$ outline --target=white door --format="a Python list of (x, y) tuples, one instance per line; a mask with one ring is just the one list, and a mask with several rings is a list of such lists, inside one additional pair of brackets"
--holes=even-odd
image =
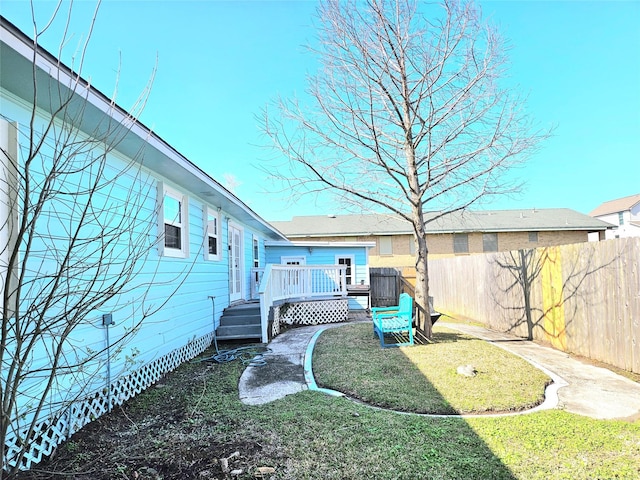
[(229, 223), (228, 234), (229, 256), (229, 282), (230, 302), (241, 300), (243, 297), (242, 293), (243, 277), (242, 252), (242, 229), (234, 224)]

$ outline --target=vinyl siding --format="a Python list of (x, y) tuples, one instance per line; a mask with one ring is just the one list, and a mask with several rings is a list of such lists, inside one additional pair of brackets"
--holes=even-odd
[[(228, 272), (227, 223), (221, 220), (221, 244), (222, 257), (220, 261), (206, 261), (203, 254), (205, 229), (203, 213), (206, 203), (196, 196), (147, 170), (127, 167), (133, 160), (115, 152), (109, 155), (105, 176), (118, 179), (109, 192), (99, 192), (94, 198), (96, 205), (121, 210), (127, 206), (129, 195), (134, 192), (138, 203), (127, 212), (138, 221), (131, 222), (127, 241), (118, 246), (117, 251), (125, 251), (127, 242), (142, 239), (148, 248), (146, 256), (139, 266), (139, 271), (123, 291), (97, 310), (88, 312), (83, 323), (72, 332), (66, 357), (67, 364), (72, 365), (106, 348), (106, 329), (102, 325), (102, 313), (113, 314), (114, 325), (109, 327), (110, 344), (119, 344), (111, 350), (111, 380), (128, 373), (198, 338), (211, 333), (218, 324), (222, 311), (228, 304), (229, 293)], [(189, 258), (175, 258), (160, 256), (157, 248), (158, 220), (157, 184), (160, 180), (188, 197)], [(48, 253), (57, 245), (50, 236), (52, 231), (61, 236), (74, 225), (74, 211), (67, 205), (57, 204), (66, 217), (61, 220), (45, 213), (39, 221), (33, 249), (41, 253), (31, 256), (29, 270), (36, 272), (56, 272), (56, 265)], [(86, 383), (90, 390), (101, 389), (106, 380), (106, 353), (100, 353), (80, 371), (76, 368), (73, 374), (58, 376), (51, 398), (51, 402), (64, 401), (81, 393), (79, 386)], [(21, 140), (27, 138), (25, 126), (29, 123), (29, 106), (0, 89), (0, 103), (3, 117), (18, 122)], [(51, 364), (48, 353), (52, 345), (47, 338), (35, 349), (30, 359), (32, 370)], [(244, 227), (246, 297), (249, 291), (249, 273), (252, 262), (252, 235), (258, 233)], [(37, 397), (43, 378), (33, 375), (25, 384), (22, 408), (27, 408), (30, 395)], [(144, 312), (152, 312), (136, 332), (123, 343), (118, 343), (142, 318)], [(88, 225), (87, 234), (98, 232), (98, 225)], [(261, 242), (261, 263), (266, 261), (264, 246)], [(70, 177), (65, 181), (81, 183), (83, 179)], [(210, 295), (215, 297), (215, 315), (212, 311)], [(37, 118), (36, 130), (44, 124), (44, 119)], [(42, 173), (34, 172), (33, 181), (42, 178)], [(65, 287), (73, 293), (73, 282)], [(27, 301), (39, 302), (35, 297)], [(221, 219), (227, 215), (223, 210)], [(55, 331), (50, 338), (55, 339)]]
[[(367, 247), (317, 246), (307, 247), (291, 245), (289, 246), (267, 246), (266, 263), (281, 264), (281, 258), (284, 256), (302, 256), (306, 257), (306, 265), (336, 265), (336, 256), (353, 256), (355, 261), (354, 272), (354, 283), (359, 283), (370, 284), (369, 277), (369, 271), (367, 261)], [(353, 310), (358, 310), (367, 308), (366, 297), (349, 297), (349, 308)]]

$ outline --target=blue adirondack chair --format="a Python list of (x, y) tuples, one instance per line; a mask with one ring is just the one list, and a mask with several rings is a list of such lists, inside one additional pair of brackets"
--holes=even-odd
[[(406, 293), (402, 293), (399, 298), (399, 303), (397, 306), (383, 307), (375, 307), (371, 309), (372, 315), (374, 333), (379, 337), (382, 348), (393, 346), (414, 345), (413, 334), (413, 327), (412, 310), (413, 300), (411, 296)], [(408, 334), (408, 341), (397, 343), (385, 343), (385, 335), (401, 334), (405, 332)]]

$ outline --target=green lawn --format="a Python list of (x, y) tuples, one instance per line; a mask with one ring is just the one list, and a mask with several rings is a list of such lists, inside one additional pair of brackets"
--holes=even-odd
[[(435, 327), (432, 344), (382, 349), (369, 324), (353, 324), (325, 331), (319, 338), (313, 353), (313, 367), (315, 378), (319, 385), (340, 391), (371, 404), (409, 412), (444, 414), (501, 412), (524, 410), (544, 401), (544, 389), (551, 379), (526, 361), (488, 343), (451, 330)], [(475, 378), (457, 375), (457, 366), (473, 365), (477, 371)]]
[[(239, 452), (232, 465), (244, 472), (235, 478), (243, 480), (253, 479), (257, 466), (275, 467), (275, 474), (265, 477), (272, 480), (335, 479), (440, 479), (483, 480), (635, 479), (640, 478), (640, 423), (592, 420), (557, 410), (505, 417), (443, 418), (404, 414), (372, 408), (345, 398), (330, 397), (319, 392), (307, 391), (261, 406), (244, 406), (238, 399), (237, 384), (244, 367), (238, 362), (220, 365), (194, 362), (181, 366), (155, 386), (81, 430), (48, 461), (37, 467), (39, 471), (24, 474), (24, 478), (72, 478), (76, 480), (139, 479), (223, 479), (217, 459)], [(393, 364), (399, 360), (411, 364), (400, 350), (384, 350), (387, 366), (379, 366), (386, 375), (376, 388), (391, 392), (397, 388), (398, 380), (409, 368), (396, 369)], [(453, 350), (473, 343), (469, 339), (447, 337), (451, 333), (439, 332), (441, 343), (415, 349), (441, 349), (435, 363), (445, 372), (444, 361), (449, 354), (458, 359), (464, 352)], [(370, 350), (361, 350), (361, 359), (336, 359), (325, 370), (353, 371), (371, 363)], [(466, 396), (467, 388), (453, 396), (437, 388), (439, 397), (447, 398), (433, 403), (457, 408), (455, 399)], [(334, 329), (340, 338), (358, 334), (359, 330), (346, 326)], [(423, 380), (415, 387), (414, 396), (425, 397)], [(497, 395), (483, 395), (481, 403), (486, 407), (496, 399)], [(321, 345), (336, 336), (328, 331), (320, 337)], [(470, 381), (489, 375), (482, 364), (478, 364), (479, 376)], [(370, 332), (365, 332), (363, 342), (371, 341)], [(395, 398), (395, 394), (388, 393), (383, 399)], [(509, 369), (502, 376), (511, 376)], [(355, 377), (365, 378), (362, 372)]]

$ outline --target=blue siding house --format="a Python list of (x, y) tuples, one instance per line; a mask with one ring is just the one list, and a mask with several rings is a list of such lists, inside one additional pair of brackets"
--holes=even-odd
[(266, 241), (267, 252), (266, 259), (268, 264), (291, 264), (315, 266), (322, 265), (344, 265), (350, 310), (360, 310), (369, 308), (369, 264), (368, 259), (369, 249), (375, 247), (375, 242), (316, 242)]
[[(327, 294), (347, 299), (347, 293), (368, 287), (368, 246), (363, 244), (292, 243), (238, 198), (165, 141), (0, 16), (0, 271), (2, 322), (0, 377), (3, 393), (12, 384), (15, 392), (2, 407), (5, 436), (3, 471), (16, 467), (27, 469), (87, 423), (142, 391), (170, 370), (207, 349), (231, 307), (246, 304), (262, 305), (254, 338), (267, 341), (267, 320), (277, 302), (288, 301), (311, 285), (301, 281), (300, 273), (282, 265), (315, 265), (329, 280)], [(352, 308), (367, 308), (366, 297), (352, 296), (348, 301)]]

